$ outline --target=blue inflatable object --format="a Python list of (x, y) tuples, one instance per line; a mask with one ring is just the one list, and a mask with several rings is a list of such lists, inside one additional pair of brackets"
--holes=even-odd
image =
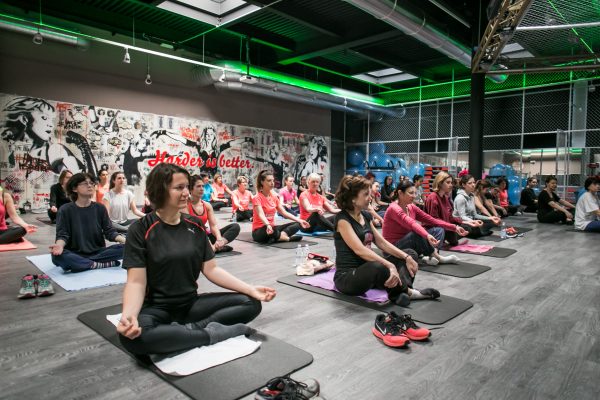
[(408, 175), (410, 180), (411, 178), (411, 181), (416, 174), (423, 176), (425, 170), (424, 165), (426, 164), (420, 163), (418, 164), (412, 164), (409, 169), (409, 173)]
[(346, 159), (348, 167), (362, 167), (365, 160), (365, 154), (362, 150), (355, 148), (348, 150)]
[(505, 167), (506, 175), (507, 177), (511, 177), (515, 175), (515, 172), (512, 166), (506, 165)]
[(400, 176), (409, 176), (409, 172), (405, 167), (401, 167), (396, 170), (396, 175), (394, 178), (394, 182), (398, 182)]
[(389, 172), (385, 171), (370, 171), (374, 174), (375, 178), (375, 181), (379, 182), (382, 186), (385, 179), (385, 177), (389, 175)]
[(576, 203), (579, 199), (586, 191), (585, 187), (581, 187), (576, 193), (576, 197), (575, 201)]
[(509, 188), (508, 194), (509, 200), (512, 205), (519, 205), (520, 203), (520, 199), (521, 189), (517, 186), (519, 185), (515, 185)]
[(405, 168), (406, 170), (406, 161), (404, 159), (400, 158), (395, 158), (395, 167), (398, 168)]
[(373, 153), (375, 154), (370, 154), (369, 159), (369, 164), (370, 168), (388, 168), (393, 166), (393, 161), (391, 157), (385, 154), (381, 153)]
[(346, 175), (353, 175), (356, 173), (363, 176), (366, 174), (366, 170), (362, 169), (354, 168), (356, 169), (348, 169), (345, 171)]
[(502, 164), (496, 164), (490, 168), (489, 174), (490, 176), (495, 177), (506, 176), (506, 167)]
[(369, 153), (370, 155), (377, 154), (384, 154), (385, 152), (385, 144), (381, 142), (374, 142), (369, 144)]

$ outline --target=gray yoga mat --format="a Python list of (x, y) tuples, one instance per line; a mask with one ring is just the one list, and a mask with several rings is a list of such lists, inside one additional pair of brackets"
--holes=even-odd
[(260, 243), (256, 242), (252, 239), (252, 235), (251, 232), (241, 232), (236, 239), (237, 240), (255, 244), (263, 246), (267, 246), (279, 248), (284, 249), (296, 249), (299, 244), (306, 245), (306, 244), (310, 246), (318, 244), (317, 242), (305, 240), (304, 237), (301, 241), (289, 242), (278, 242), (267, 244)]
[(478, 253), (462, 251), (457, 251), (448, 249), (444, 249), (444, 250), (449, 251), (467, 254), (489, 256), (499, 258), (505, 258), (517, 252), (517, 250), (516, 249), (512, 249), (499, 247), (495, 247), (493, 248), (487, 252), (483, 253)]
[(433, 266), (423, 264), (419, 264), (419, 270), (434, 273), (456, 277), (463, 278), (470, 278), (486, 272), (492, 268), (487, 266), (460, 261), (458, 264), (440, 264)]
[(298, 231), (297, 235), (299, 235), (305, 237), (309, 237), (319, 239), (333, 240), (334, 238), (334, 232), (321, 232), (309, 233), (305, 233), (301, 231)]
[(278, 282), (312, 292), (382, 312), (387, 312), (394, 311), (400, 314), (410, 314), (413, 319), (424, 324), (433, 325), (437, 325), (442, 324), (456, 317), (472, 307), (473, 303), (465, 300), (443, 295), (439, 298), (435, 300), (422, 300), (412, 301), (410, 305), (406, 307), (401, 307), (391, 302), (385, 304), (367, 301), (356, 296), (351, 296), (298, 282), (299, 279), (306, 278), (301, 276), (292, 275), (276, 279)]
[(188, 376), (178, 377), (164, 374), (152, 364), (144, 364), (139, 358), (128, 352), (121, 346), (115, 327), (106, 319), (106, 315), (118, 314), (121, 310), (121, 305), (112, 306), (83, 313), (78, 316), (79, 320), (114, 345), (133, 357), (150, 370), (169, 383), (193, 399), (202, 400), (228, 400), (241, 398), (253, 392), (263, 386), (271, 378), (290, 374), (312, 363), (313, 359), (312, 355), (298, 348), (273, 337), (259, 332), (249, 337), (262, 342), (261, 346), (255, 353), (209, 369)]
[(221, 258), (240, 255), (243, 253), (236, 251), (232, 250), (234, 251), (224, 252), (220, 252), (215, 254), (215, 258)]
[[(507, 227), (511, 226), (515, 228), (517, 231), (517, 233), (523, 233), (532, 231), (535, 228), (523, 227), (524, 226), (507, 225)], [(500, 231), (501, 229), (500, 227), (496, 226), (491, 229), (491, 230), (496, 231)]]

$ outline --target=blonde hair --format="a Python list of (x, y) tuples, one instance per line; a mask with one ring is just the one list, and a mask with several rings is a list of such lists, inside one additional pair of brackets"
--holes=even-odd
[(453, 177), (444, 171), (440, 171), (436, 176), (434, 179), (432, 187), (434, 192), (438, 192), (439, 191), (439, 187), (446, 179), (451, 178)]
[(309, 174), (307, 180), (308, 181), (316, 180), (321, 181), (321, 176), (319, 174), (312, 172), (314, 173)]

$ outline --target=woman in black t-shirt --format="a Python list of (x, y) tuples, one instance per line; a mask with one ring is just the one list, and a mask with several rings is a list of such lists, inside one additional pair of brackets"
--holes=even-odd
[[(125, 249), (123, 266), (128, 275), (123, 297), (123, 312), (117, 328), (121, 342), (127, 350), (137, 355), (170, 353), (216, 343), (232, 337), (250, 333), (251, 329), (243, 324), (253, 320), (261, 311), (261, 301), (270, 301), (276, 296), (275, 290), (267, 287), (248, 285), (217, 266), (214, 259), (214, 253), (201, 222), (198, 218), (180, 213), (179, 209), (186, 206), (189, 195), (189, 173), (181, 167), (171, 164), (158, 164), (147, 177), (147, 196), (157, 210), (131, 224)], [(197, 281), (200, 271), (214, 284), (234, 292), (197, 294)]]
[[(439, 292), (434, 289), (426, 289), (420, 290), (412, 289), (414, 278), (418, 270), (417, 253), (413, 249), (400, 250), (383, 238), (373, 224), (371, 215), (364, 210), (368, 207), (370, 182), (362, 176), (353, 177), (348, 175), (343, 178), (336, 193), (336, 203), (343, 210), (336, 215), (334, 241), (336, 253), (336, 272), (333, 280), (338, 291), (348, 295), (360, 295), (373, 288), (384, 289), (388, 292), (390, 300), (402, 306), (409, 304), (411, 299), (429, 299), (439, 297)], [(370, 247), (372, 242), (389, 255), (385, 257), (378, 256)]]
[(545, 181), (547, 186), (540, 193), (538, 199), (538, 205), (537, 218), (540, 223), (554, 223), (561, 222), (571, 224), (573, 223), (573, 214), (567, 210), (569, 209), (574, 210), (575, 206), (569, 202), (560, 198), (555, 192), (557, 187), (557, 179), (553, 176), (548, 176)]

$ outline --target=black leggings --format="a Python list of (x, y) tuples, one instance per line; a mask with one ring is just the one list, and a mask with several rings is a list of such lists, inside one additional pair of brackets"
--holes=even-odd
[[(240, 227), (238, 223), (233, 223), (224, 227), (219, 230), (222, 237), (227, 240), (228, 243), (232, 242), (239, 235), (240, 231)], [(216, 237), (211, 233), (207, 235), (213, 245), (216, 241)]]
[(212, 201), (211, 199), (210, 203), (214, 211), (218, 211), (219, 210), (223, 207), (227, 206), (227, 203), (226, 203), (222, 201)]
[(310, 227), (306, 229), (301, 227), (302, 232), (310, 233), (316, 231), (333, 231), (334, 227), (333, 223), (335, 216), (326, 217), (322, 215), (317, 212), (313, 212), (310, 216), (306, 221), (310, 224)]
[(261, 243), (273, 243), (279, 241), (282, 232), (286, 233), (288, 237), (292, 236), (300, 229), (300, 225), (295, 222), (286, 224), (273, 227), (273, 233), (270, 235), (267, 234), (267, 227), (265, 226), (262, 227), (253, 231), (252, 232), (252, 237), (254, 241)]
[(491, 221), (483, 221), (483, 226), (474, 227), (464, 224), (460, 224), (468, 233), (467, 237), (472, 238), (478, 238), (483, 236), (487, 236), (491, 234), (491, 227), (497, 226)]
[[(384, 258), (395, 265), (399, 273), (401, 284), (393, 288), (388, 288), (384, 285), (390, 275), (389, 269), (379, 262), (375, 261), (369, 261), (355, 268), (339, 269), (335, 272), (334, 282), (337, 289), (342, 293), (353, 296), (361, 295), (370, 289), (376, 288), (387, 290), (390, 301), (394, 301), (401, 293), (409, 291), (408, 288), (412, 288), (415, 277), (411, 277), (405, 262), (405, 260), (389, 255)], [(404, 249), (403, 251), (411, 256), (415, 260), (419, 259), (417, 253), (411, 249)]]
[(537, 218), (540, 223), (556, 223), (561, 222), (566, 223), (567, 218), (565, 213), (564, 213), (560, 211), (554, 210), (542, 215), (538, 211)]
[(0, 232), (0, 244), (7, 244), (17, 242), (21, 240), (27, 233), (24, 227), (18, 226), (10, 227), (5, 230)]
[(168, 309), (154, 306), (143, 306), (138, 317), (138, 322), (143, 331), (140, 336), (132, 340), (120, 335), (119, 336), (122, 345), (130, 352), (138, 355), (172, 353), (210, 344), (210, 337), (204, 328), (211, 322), (216, 322), (226, 325), (251, 322), (261, 311), (261, 302), (249, 297), (249, 296), (237, 293), (208, 293), (199, 295), (194, 301), (183, 306)]
[(248, 210), (240, 211), (242, 210), (237, 210), (236, 213), (236, 221), (241, 222), (241, 221), (250, 220), (253, 216), (253, 210)]

